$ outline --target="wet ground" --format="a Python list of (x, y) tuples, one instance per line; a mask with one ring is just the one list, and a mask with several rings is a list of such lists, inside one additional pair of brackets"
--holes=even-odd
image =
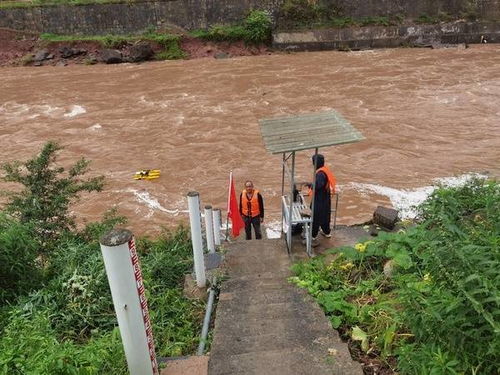
[[(0, 161), (31, 158), (47, 140), (56, 140), (66, 147), (59, 158), (66, 167), (82, 156), (92, 160), (92, 175), (103, 174), (108, 178), (104, 192), (83, 198), (74, 210), (80, 220), (96, 220), (105, 209), (115, 206), (129, 218), (129, 227), (136, 233), (154, 232), (187, 220), (187, 191), (200, 191), (202, 203), (226, 209), (229, 170), (233, 170), (238, 191), (247, 179), (252, 179), (265, 198), (267, 222), (279, 227), (281, 183), (281, 157), (268, 154), (264, 148), (258, 124), (258, 119), (336, 109), (367, 137), (359, 143), (321, 149), (337, 177), (341, 194), (337, 224), (351, 224), (366, 221), (378, 204), (390, 205), (392, 201), (411, 201), (409, 192), (418, 195), (436, 179), (476, 172), (499, 176), (500, 154), (500, 131), (498, 101), (500, 93), (500, 46), (478, 45), (468, 49), (401, 49), (354, 52), (326, 52), (255, 56), (218, 60), (213, 58), (149, 63), (142, 65), (0, 68)], [(298, 180), (311, 180), (312, 174), (309, 151), (298, 153)], [(161, 168), (161, 178), (153, 181), (137, 181), (132, 178), (135, 171), (145, 168)]]

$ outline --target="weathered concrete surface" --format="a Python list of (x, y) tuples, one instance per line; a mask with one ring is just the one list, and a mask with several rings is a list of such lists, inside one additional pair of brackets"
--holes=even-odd
[(412, 46), (439, 44), (480, 43), (482, 35), (491, 43), (500, 43), (500, 23), (488, 22), (477, 23), (455, 22), (435, 25), (389, 26), (391, 27), (376, 26), (336, 29), (324, 29), (299, 32), (278, 32), (273, 35), (273, 47), (282, 49), (300, 51), (309, 50), (354, 49)]
[[(138, 1), (115, 4), (96, 4), (72, 6), (65, 5), (7, 9), (0, 9), (0, 27), (26, 31), (66, 34), (120, 34), (141, 32), (150, 27), (162, 28), (174, 26), (189, 30), (204, 28), (217, 24), (229, 24), (240, 21), (246, 16), (251, 9), (262, 9), (268, 11), (279, 24), (280, 22), (280, 8), (285, 0), (167, 0), (165, 1)], [(339, 16), (357, 18), (376, 16), (396, 15), (411, 18), (415, 18), (425, 14), (433, 16), (443, 13), (456, 17), (471, 11), (486, 20), (500, 20), (500, 0), (436, 0), (432, 1), (426, 0), (319, 0), (326, 9), (333, 10)]]
[(346, 345), (340, 339), (315, 301), (305, 292), (288, 283), (287, 278), (290, 274), (289, 268), (291, 264), (282, 240), (240, 241), (229, 245), (229, 252), (226, 257), (229, 279), (223, 282), (216, 314), (214, 337), (210, 354), (209, 375), (241, 375), (245, 374), (274, 375), (303, 375), (362, 374), (361, 365), (352, 361)]

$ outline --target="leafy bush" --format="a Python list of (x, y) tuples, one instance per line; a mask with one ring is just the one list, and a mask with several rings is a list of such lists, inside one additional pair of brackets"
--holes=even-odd
[(354, 340), (359, 342), (361, 350), (387, 359), (395, 355), (398, 359), (398, 369), (401, 374), (495, 374), (500, 360), (500, 278), (498, 271), (500, 264), (500, 183), (475, 180), (459, 188), (436, 190), (420, 208), (419, 225), (395, 234), (383, 233), (375, 240), (332, 251), (334, 258), (327, 264), (324, 257), (295, 265), (294, 270), (298, 275), (291, 280), (314, 295), (330, 317), (333, 327), (339, 327)]
[(40, 244), (39, 250), (46, 251), (50, 249), (59, 236), (75, 227), (74, 219), (68, 212), (70, 204), (79, 197), (80, 193), (84, 191), (89, 192), (102, 190), (104, 176), (83, 180), (79, 177), (86, 173), (90, 162), (82, 158), (69, 169), (65, 175), (65, 168), (55, 166), (56, 153), (63, 148), (54, 142), (48, 142), (43, 147), (39, 155), (24, 163), (19, 162), (7, 163), (2, 166), (5, 173), (4, 180), (21, 184), (24, 188), (20, 193), (10, 193), (11, 198), (6, 209), (22, 223), (28, 224), (33, 227), (35, 237)]
[(197, 38), (215, 41), (242, 41), (254, 44), (269, 42), (271, 35), (272, 23), (270, 17), (265, 11), (253, 10), (249, 14), (244, 20), (242, 25), (235, 25), (231, 26), (223, 25), (214, 25), (208, 30), (200, 30), (194, 31), (190, 34)]

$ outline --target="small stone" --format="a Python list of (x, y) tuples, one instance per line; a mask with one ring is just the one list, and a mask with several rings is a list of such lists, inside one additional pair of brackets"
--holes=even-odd
[(394, 209), (381, 206), (378, 206), (373, 215), (373, 220), (374, 224), (377, 224), (390, 230), (394, 228), (395, 224), (398, 220), (398, 211)]
[(49, 55), (49, 53), (47, 49), (44, 49), (37, 51), (35, 55), (34, 60), (36, 62), (40, 62), (46, 59)]
[(32, 65), (37, 66), (42, 66), (43, 64), (41, 63), (43, 62), (37, 61)]
[(62, 61), (57, 62), (55, 66), (62, 67), (62, 66), (66, 66), (68, 65), (66, 61), (62, 60)]

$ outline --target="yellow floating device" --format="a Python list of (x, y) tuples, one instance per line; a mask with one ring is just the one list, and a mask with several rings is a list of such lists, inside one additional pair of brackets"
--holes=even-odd
[(160, 170), (156, 169), (148, 169), (144, 170), (138, 171), (134, 174), (134, 179), (137, 180), (149, 180), (156, 179), (160, 177)]

